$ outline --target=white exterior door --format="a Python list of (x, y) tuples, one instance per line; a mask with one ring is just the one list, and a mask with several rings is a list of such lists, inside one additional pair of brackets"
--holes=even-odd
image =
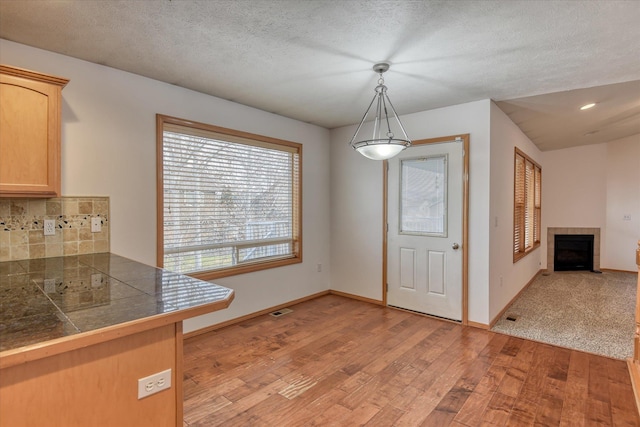
[(387, 210), (388, 225), (387, 248), (387, 280), (388, 288), (387, 301), (389, 305), (458, 321), (462, 321), (463, 208), (463, 141), (452, 141), (443, 143), (415, 145), (405, 150), (399, 155), (388, 161), (388, 187)]

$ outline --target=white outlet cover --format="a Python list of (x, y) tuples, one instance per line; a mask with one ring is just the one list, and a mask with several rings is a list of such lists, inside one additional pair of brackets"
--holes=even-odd
[(138, 399), (141, 399), (164, 390), (171, 388), (171, 369), (168, 369), (143, 378), (138, 379)]
[(55, 293), (55, 286), (56, 282), (55, 279), (44, 279), (44, 292), (47, 293)]
[(49, 220), (45, 219), (44, 222), (44, 235), (47, 236), (51, 235), (55, 235), (55, 220)]
[(99, 217), (92, 217), (91, 220), (91, 232), (100, 232), (102, 223), (101, 222), (101, 218)]
[(98, 273), (91, 275), (91, 284), (92, 288), (100, 287), (102, 284), (102, 274)]

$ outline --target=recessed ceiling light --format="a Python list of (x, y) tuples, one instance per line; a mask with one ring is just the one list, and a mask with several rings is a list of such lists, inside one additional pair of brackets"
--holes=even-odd
[(580, 110), (586, 110), (592, 108), (597, 104), (595, 103), (591, 103), (584, 105), (580, 107)]

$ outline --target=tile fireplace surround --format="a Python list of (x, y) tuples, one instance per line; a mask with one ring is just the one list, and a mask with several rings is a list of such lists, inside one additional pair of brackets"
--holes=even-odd
[(576, 235), (594, 235), (594, 241), (593, 268), (596, 272), (600, 270), (600, 228), (563, 227), (547, 227), (547, 271), (551, 272), (554, 271), (554, 261), (555, 239), (555, 234)]

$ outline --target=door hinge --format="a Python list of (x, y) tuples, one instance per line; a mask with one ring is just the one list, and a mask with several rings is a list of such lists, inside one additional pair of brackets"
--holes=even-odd
[(386, 292), (388, 292), (389, 288), (389, 286), (387, 282), (386, 284)]
[(389, 229), (389, 225), (387, 222), (386, 227), (386, 231), (388, 234)]

